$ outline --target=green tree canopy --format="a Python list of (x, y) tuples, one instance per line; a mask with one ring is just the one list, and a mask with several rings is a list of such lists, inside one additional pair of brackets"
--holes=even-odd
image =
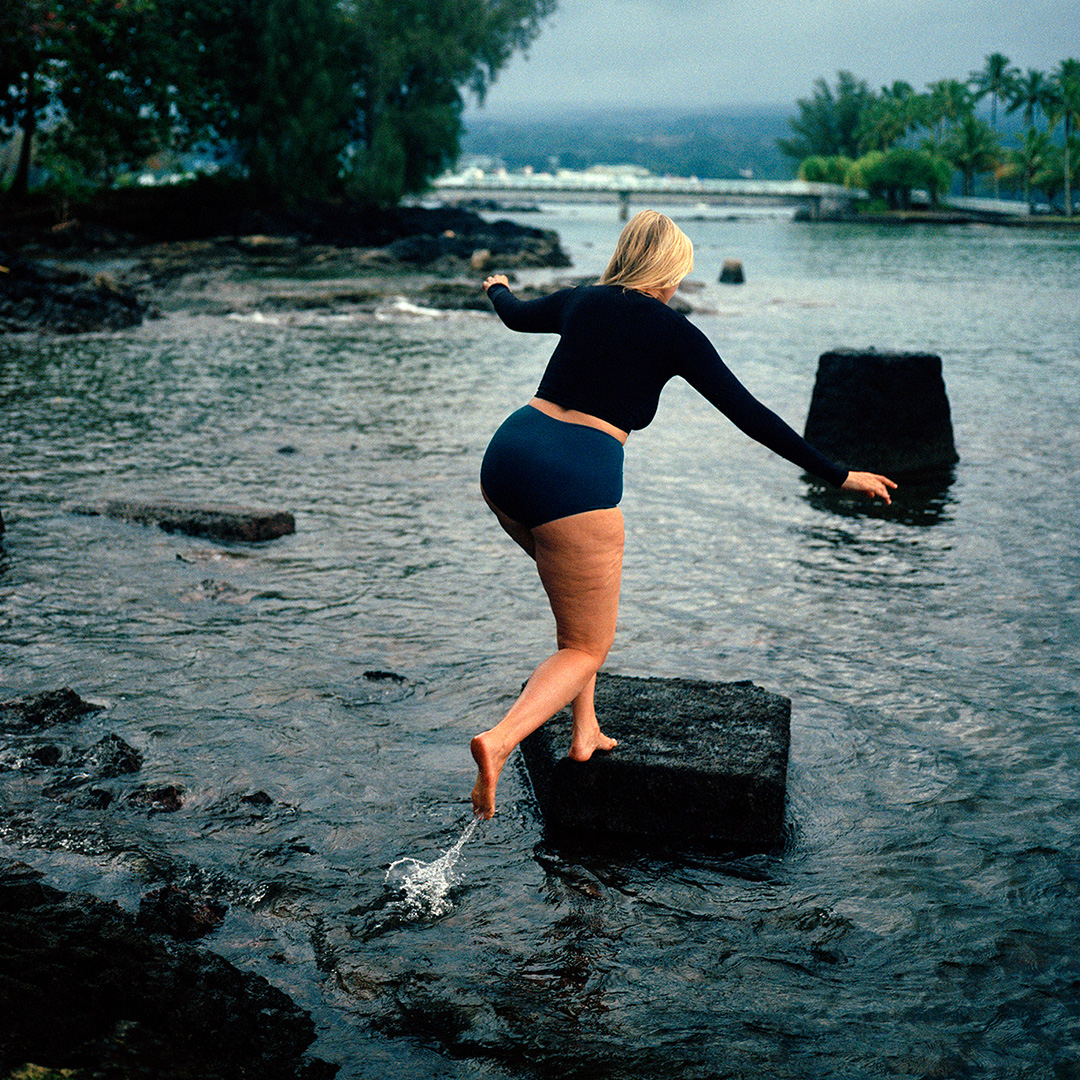
[(849, 184), (853, 163), (852, 159), (842, 156), (825, 157), (821, 156), (811, 156), (806, 158), (801, 162), (798, 173), (799, 179), (811, 182), (822, 182), (843, 185)]
[(815, 80), (812, 97), (797, 100), (799, 115), (788, 121), (796, 135), (792, 138), (778, 140), (781, 149), (787, 154), (799, 160), (811, 156), (831, 157), (836, 156), (857, 157), (860, 150), (860, 136), (866, 122), (866, 115), (876, 99), (866, 82), (858, 79), (849, 71), (839, 71), (834, 90), (822, 77)]
[(884, 199), (893, 210), (910, 208), (912, 192), (917, 189), (926, 191), (935, 203), (948, 188), (953, 168), (946, 159), (928, 150), (900, 147), (887, 151), (872, 151), (853, 162), (848, 181), (854, 186), (864, 187), (873, 198)]
[(0, 16), (0, 125), (23, 132), (25, 152), (14, 187), (25, 190), (31, 143), (45, 129), (53, 145), (76, 161), (93, 181), (108, 182), (122, 167), (133, 167), (162, 147), (189, 149), (201, 141), (231, 151), (250, 177), (285, 195), (321, 194), (335, 185), (346, 162), (355, 194), (387, 203), (420, 189), (458, 153), (465, 93), (481, 96), (511, 55), (531, 43), (556, 0), (236, 0), (5, 0)]
[(90, 179), (106, 183), (122, 165), (168, 143), (173, 118), (175, 89), (164, 58), (173, 47), (157, 14), (154, 0), (8, 0), (0, 18), (0, 121), (9, 130), (20, 130), (24, 139), (14, 187), (25, 191), (34, 137), (46, 122), (53, 148), (80, 158)]
[(541, 19), (555, 9), (555, 0), (439, 0), (342, 0), (344, 27), (342, 46), (356, 104), (350, 131), (350, 180), (355, 189), (387, 202), (395, 201), (403, 194), (421, 191), (428, 180), (453, 160), (459, 147), (465, 88), (481, 99), (498, 72), (515, 50), (525, 48), (538, 33)]
[(989, 125), (972, 114), (968, 114), (962, 117), (942, 146), (942, 152), (963, 175), (963, 195), (972, 195), (974, 191), (974, 178), (976, 174), (993, 170), (1001, 158), (1001, 149), (998, 137)]

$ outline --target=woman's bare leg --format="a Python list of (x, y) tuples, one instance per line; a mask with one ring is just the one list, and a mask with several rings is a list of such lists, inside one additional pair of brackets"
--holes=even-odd
[(600, 734), (592, 707), (592, 691), (596, 674), (613, 641), (617, 616), (624, 539), (623, 516), (618, 508), (585, 512), (531, 529), (538, 571), (556, 621), (558, 651), (536, 668), (516, 702), (497, 725), (472, 739), (471, 750), (479, 771), (472, 795), (474, 811), (486, 817), (493, 816), (496, 785), (512, 749), (554, 714), (584, 694), (581, 705), (582, 734), (575, 751), (581, 761), (598, 748), (608, 749), (615, 744)]
[(504, 531), (535, 561), (535, 540), (530, 529), (508, 516), (495, 505), (481, 486), (481, 493), (490, 510), (494, 513)]
[(568, 755), (573, 760), (588, 761), (596, 750), (609, 751), (615, 748), (617, 741), (604, 735), (600, 730), (594, 704), (596, 678), (595, 674), (572, 702), (572, 715), (573, 721), (571, 745)]
[[(595, 679), (592, 679), (572, 702), (573, 730), (571, 746), (568, 754), (572, 759), (586, 761), (596, 749), (608, 751), (615, 747), (616, 741), (601, 735), (595, 713), (594, 700)], [(506, 533), (535, 561), (536, 555), (536, 542), (530, 529), (509, 517), (494, 504), (481, 486), (481, 492), (488, 506), (495, 515)]]

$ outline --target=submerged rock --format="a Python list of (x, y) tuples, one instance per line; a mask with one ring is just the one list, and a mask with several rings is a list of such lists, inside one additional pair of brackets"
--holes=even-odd
[(329, 1078), (337, 1069), (303, 1055), (316, 1036), (312, 1018), (262, 977), (241, 971), (224, 959), (141, 928), (129, 913), (84, 894), (66, 894), (41, 882), (41, 875), (21, 863), (0, 862), (0, 1073), (28, 1062), (54, 1069), (88, 1069), (96, 1076), (133, 1077), (152, 1076), (160, 1080), (287, 1080)]
[(98, 515), (145, 525), (155, 524), (164, 531), (221, 540), (260, 542), (295, 533), (295, 518), (290, 512), (249, 508), (228, 504), (194, 504), (178, 502), (149, 502), (121, 499), (114, 499), (91, 505), (75, 505), (68, 508), (75, 513), (93, 516)]
[(872, 350), (837, 350), (821, 355), (804, 434), (808, 442), (844, 467), (883, 473), (894, 478), (940, 473), (951, 468), (959, 459), (954, 443), (950, 409), (943, 379), (941, 358), (935, 354), (879, 352)]
[(221, 925), (228, 910), (227, 904), (212, 898), (197, 895), (173, 884), (150, 892), (142, 897), (135, 926), (157, 933), (163, 933), (178, 940), (193, 940), (211, 933)]
[(71, 764), (78, 768), (84, 773), (96, 779), (110, 779), (140, 771), (143, 763), (141, 753), (116, 734), (109, 734), (77, 756)]
[(160, 787), (141, 786), (132, 791), (126, 796), (125, 801), (131, 807), (142, 810), (146, 810), (148, 814), (163, 813), (175, 813), (183, 807), (183, 789), (177, 785), (165, 785)]
[(589, 762), (575, 762), (565, 756), (570, 743), (571, 716), (566, 709), (521, 743), (524, 760), (547, 827), (555, 834), (574, 840), (602, 837), (644, 846), (698, 846), (767, 849), (782, 842), (790, 729), (790, 701), (748, 682), (718, 683), (695, 680), (616, 676), (600, 672), (596, 685), (596, 708), (604, 733), (620, 741), (612, 753), (597, 752)]
[(11, 733), (23, 733), (40, 730), (61, 724), (77, 722), (85, 716), (102, 711), (102, 706), (86, 702), (71, 688), (66, 687), (58, 690), (49, 691), (23, 698), (15, 698), (0, 702), (0, 731)]

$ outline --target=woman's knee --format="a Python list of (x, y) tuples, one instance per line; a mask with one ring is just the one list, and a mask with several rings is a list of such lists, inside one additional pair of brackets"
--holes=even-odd
[(614, 631), (585, 639), (575, 635), (563, 632), (557, 627), (556, 637), (557, 645), (560, 650), (571, 649), (583, 653), (593, 661), (595, 671), (599, 669), (605, 661), (614, 641)]

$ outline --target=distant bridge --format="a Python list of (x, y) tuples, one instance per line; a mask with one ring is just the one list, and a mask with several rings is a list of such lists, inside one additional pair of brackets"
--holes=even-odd
[(822, 182), (739, 179), (712, 179), (621, 176), (602, 173), (518, 174), (487, 174), (472, 170), (445, 176), (434, 181), (434, 188), (444, 200), (527, 198), (598, 202), (616, 200), (620, 205), (620, 217), (627, 218), (631, 201), (642, 203), (700, 203), (716, 205), (764, 205), (801, 207), (812, 217), (835, 213), (866, 197), (864, 192)]

